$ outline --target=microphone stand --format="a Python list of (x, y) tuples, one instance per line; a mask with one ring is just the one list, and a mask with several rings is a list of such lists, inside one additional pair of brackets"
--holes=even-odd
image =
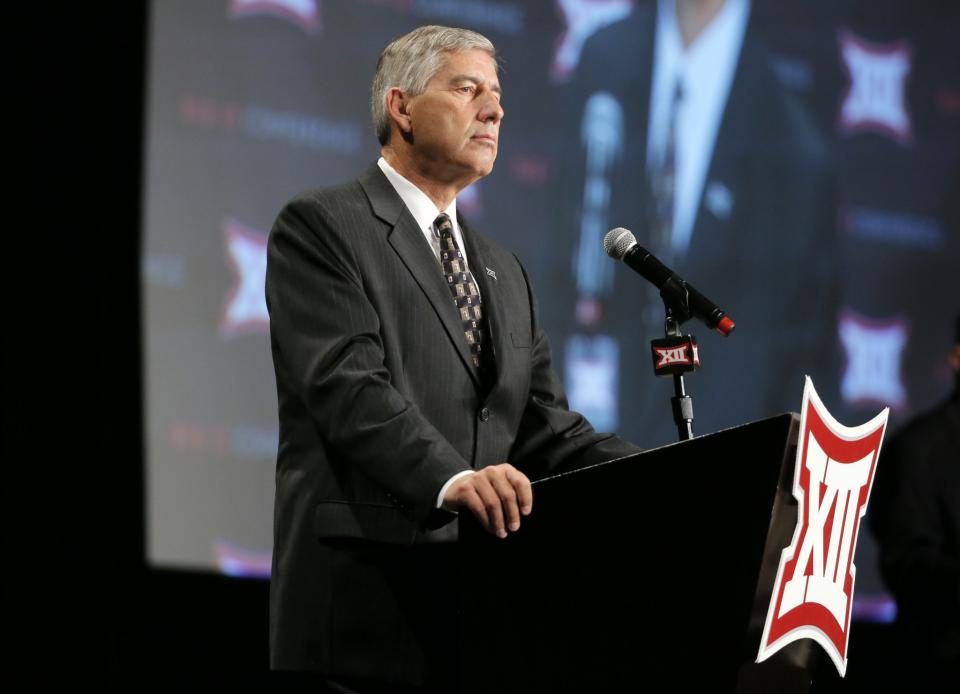
[[(675, 393), (671, 400), (674, 421), (677, 427), (680, 441), (693, 439), (692, 423), (694, 418), (692, 397), (686, 394), (683, 372), (672, 374)], [(665, 332), (667, 337), (682, 337), (679, 325), (669, 308), (666, 309)]]
[(682, 335), (680, 325), (692, 316), (689, 306), (688, 293), (684, 282), (678, 282), (671, 278), (663, 286), (660, 293), (665, 306), (665, 338), (651, 340), (654, 369), (656, 376), (672, 376), (674, 384), (674, 395), (671, 399), (672, 410), (680, 441), (693, 439), (692, 423), (694, 418), (692, 397), (685, 392), (684, 374), (696, 371), (700, 364), (698, 348), (695, 338), (691, 335)]

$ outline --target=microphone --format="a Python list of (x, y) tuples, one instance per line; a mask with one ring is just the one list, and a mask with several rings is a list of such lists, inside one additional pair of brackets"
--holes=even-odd
[(699, 318), (710, 328), (716, 330), (723, 336), (728, 336), (735, 328), (735, 322), (712, 302), (661, 262), (647, 250), (638, 245), (633, 233), (621, 227), (608, 231), (603, 240), (604, 249), (610, 257), (624, 262), (659, 289), (662, 295), (674, 311), (675, 304), (679, 304), (684, 315), (680, 322), (692, 316)]

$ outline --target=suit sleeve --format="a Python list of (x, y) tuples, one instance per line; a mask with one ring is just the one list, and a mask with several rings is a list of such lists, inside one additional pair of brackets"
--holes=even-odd
[(343, 226), (315, 195), (305, 194), (293, 199), (282, 209), (268, 238), (266, 291), (277, 376), (287, 394), (300, 400), (326, 443), (334, 450), (338, 461), (355, 466), (384, 489), (420, 526), (426, 524), (442, 484), (452, 476), (471, 467), (411, 402), (392, 386), (390, 374), (384, 365), (384, 354), (379, 332), (379, 318), (365, 291), (353, 250), (345, 238)]
[(531, 328), (533, 339), (531, 359), (531, 380), (528, 401), (523, 414), (516, 440), (511, 452), (511, 461), (534, 479), (607, 461), (639, 452), (643, 450), (611, 433), (597, 433), (583, 415), (569, 409), (567, 399), (559, 379), (552, 365), (551, 352), (546, 335), (539, 322), (537, 301), (531, 289), (528, 276), (521, 265), (527, 285), (531, 311)]
[(957, 500), (949, 495), (955, 488), (943, 474), (947, 467), (943, 462), (955, 460), (955, 454), (944, 444), (944, 431), (931, 424), (939, 420), (928, 419), (920, 426), (892, 438), (879, 465), (880, 471), (874, 486), (876, 506), (870, 512), (871, 527), (880, 544), (880, 567), (885, 579), (901, 606), (931, 617), (936, 620), (960, 613), (960, 561), (951, 549), (949, 518), (954, 517)]

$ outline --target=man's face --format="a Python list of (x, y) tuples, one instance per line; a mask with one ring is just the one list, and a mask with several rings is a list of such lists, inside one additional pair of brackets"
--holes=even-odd
[(422, 172), (435, 180), (445, 182), (463, 182), (462, 187), (490, 173), (497, 154), (500, 123), (504, 113), (500, 103), (500, 88), (494, 60), (483, 50), (473, 49), (448, 54), (443, 65), (430, 81), (423, 93), (411, 98), (408, 109), (412, 131), (412, 149)]

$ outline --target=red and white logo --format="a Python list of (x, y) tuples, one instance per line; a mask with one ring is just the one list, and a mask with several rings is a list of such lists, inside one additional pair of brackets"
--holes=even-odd
[(901, 366), (903, 353), (908, 337), (908, 329), (905, 321), (897, 318), (882, 320), (868, 319), (848, 310), (842, 313), (839, 323), (839, 336), (845, 351), (847, 361), (841, 383), (841, 394), (845, 401), (852, 404), (877, 404), (888, 405), (896, 409), (903, 407), (907, 401), (907, 393), (902, 381)]
[(252, 332), (264, 332), (269, 330), (269, 317), (265, 296), (265, 284), (267, 260), (267, 237), (263, 234), (248, 228), (234, 220), (226, 220), (223, 227), (228, 260), (235, 270), (237, 281), (227, 298), (220, 326), (221, 336), (231, 337)]
[(839, 35), (840, 51), (849, 76), (850, 82), (839, 113), (838, 124), (840, 131), (849, 134), (872, 132), (885, 135), (903, 144), (909, 143), (912, 139), (911, 121), (906, 107), (905, 84), (911, 69), (912, 53), (908, 43), (904, 41), (883, 45), (872, 44), (849, 32), (843, 30)]
[[(666, 348), (654, 347), (658, 360), (655, 367), (659, 369), (666, 366), (677, 364), (687, 365), (694, 364), (699, 364), (698, 350), (696, 345), (685, 344), (674, 348)], [(692, 349), (692, 355), (688, 352)]]
[(856, 569), (853, 563), (860, 522), (866, 510), (889, 412), (887, 408), (867, 423), (851, 428), (838, 423), (823, 406), (808, 376), (805, 384), (793, 488), (793, 494), (798, 503), (798, 520), (791, 544), (782, 553), (756, 662), (762, 662), (788, 644), (802, 638), (812, 638), (826, 650), (841, 676), (845, 676), (850, 621)]
[(254, 16), (271, 16), (286, 20), (298, 26), (309, 33), (313, 33), (321, 29), (321, 20), (318, 0), (231, 0), (228, 10), (228, 16), (233, 19)]
[(570, 77), (577, 67), (583, 45), (590, 36), (600, 29), (629, 15), (633, 5), (632, 0), (557, 0), (557, 6), (561, 13), (565, 23), (565, 29), (555, 43), (554, 59), (551, 68), (551, 75), (555, 81), (563, 81)]

